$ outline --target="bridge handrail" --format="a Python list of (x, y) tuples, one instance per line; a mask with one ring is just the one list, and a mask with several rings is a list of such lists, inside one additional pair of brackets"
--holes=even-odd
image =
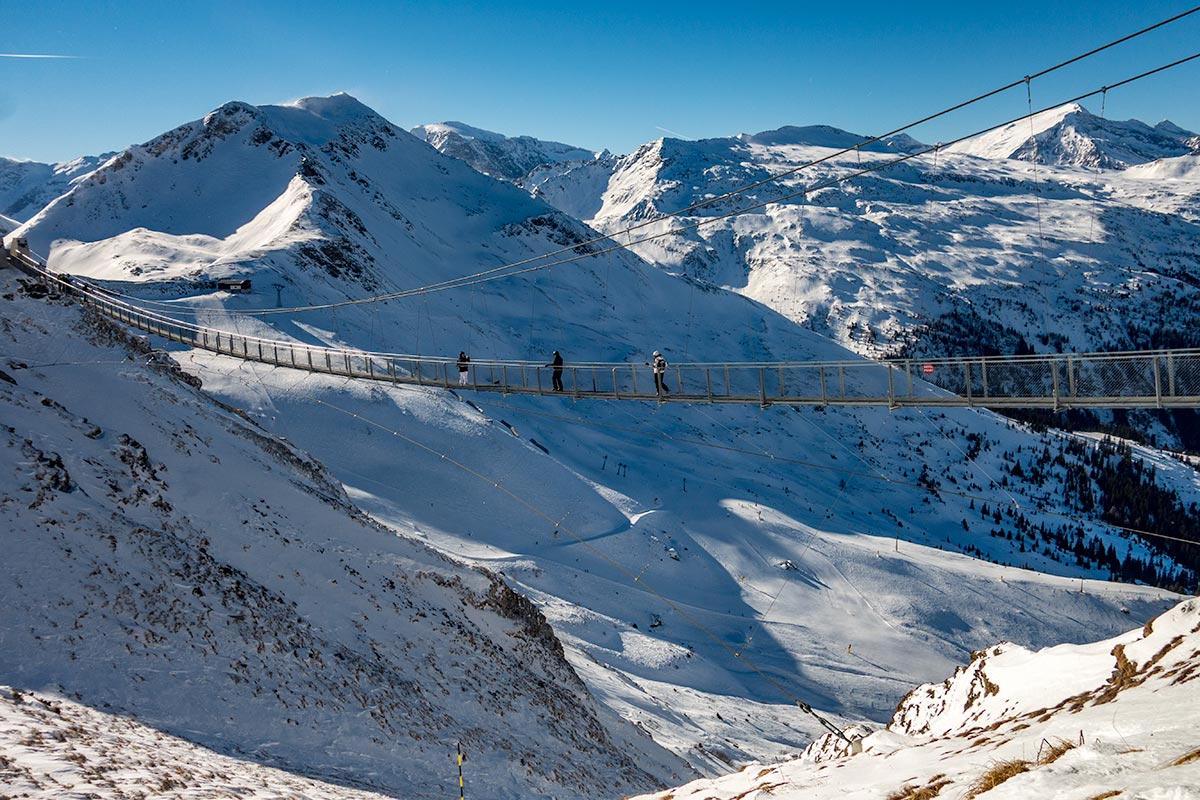
[[(666, 377), (675, 383), (675, 394), (658, 398), (707, 402), (737, 402), (903, 406), (914, 405), (1005, 407), (1200, 407), (1200, 348), (1169, 350), (919, 358), (810, 361), (672, 362)], [(366, 351), (243, 334), (185, 321), (117, 299), (107, 290), (76, 276), (54, 274), (28, 252), (14, 246), (8, 259), (28, 275), (55, 285), (111, 319), (187, 345), (266, 364), (351, 377), (419, 385), (452, 386), (456, 357)], [(651, 400), (658, 397), (646, 362), (565, 361), (568, 395)], [(545, 378), (552, 367), (541, 360), (472, 358), (468, 389), (535, 394), (550, 394)]]

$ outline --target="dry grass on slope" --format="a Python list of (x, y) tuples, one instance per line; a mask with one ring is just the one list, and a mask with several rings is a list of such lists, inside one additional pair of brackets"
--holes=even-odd
[(1059, 738), (1056, 742), (1043, 741), (1043, 746), (1036, 761), (1032, 762), (1022, 759), (1014, 759), (998, 762), (985, 772), (969, 787), (965, 800), (969, 800), (985, 793), (1016, 776), (1055, 762), (1078, 744)]
[(942, 789), (953, 782), (942, 775), (935, 775), (930, 779), (929, 783), (922, 787), (917, 787), (906, 785), (887, 796), (886, 800), (931, 800), (939, 796)]
[(1196, 748), (1180, 757), (1171, 763), (1171, 766), (1176, 767), (1180, 766), (1200, 760), (1200, 748)]
[(996, 787), (1014, 777), (1029, 771), (1036, 765), (1032, 762), (1021, 759), (1013, 759), (996, 763), (976, 780), (970, 787), (965, 796), (966, 800), (970, 800)]

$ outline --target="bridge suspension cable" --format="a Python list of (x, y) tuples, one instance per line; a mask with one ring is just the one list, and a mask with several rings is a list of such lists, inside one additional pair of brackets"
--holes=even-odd
[[(914, 158), (936, 152), (942, 148), (1025, 119), (1025, 115), (878, 165), (827, 181), (804, 190), (783, 195), (695, 223), (590, 252), (578, 253), (580, 249), (625, 236), (652, 225), (658, 225), (695, 210), (745, 193), (873, 144), (909, 129), (959, 110), (1044, 76), (1189, 16), (1200, 10), (1197, 6), (1083, 53), (890, 131), (760, 180), (652, 219), (532, 257), (426, 286), (339, 302), (286, 308), (224, 309), (224, 313), (232, 315), (264, 316), (312, 311), (398, 299), (470, 286), (550, 268), (609, 253), (704, 226), (775, 203), (811, 193)], [(1065, 104), (1085, 99), (1164, 71), (1200, 57), (1198, 53), (1136, 76), (1043, 108), (1047, 111)], [(178, 313), (198, 314), (204, 312), (164, 303)], [(538, 265), (534, 263), (572, 252), (577, 255)], [(160, 303), (129, 297), (143, 303)]]
[[(877, 361), (860, 358), (835, 361), (720, 362), (675, 363), (675, 392), (651, 391), (650, 367), (631, 362), (572, 362), (560, 368), (566, 380), (552, 388), (546, 383), (548, 365), (520, 360), (473, 360), (468, 366), (468, 390), (488, 393), (563, 396), (601, 400), (827, 406), (917, 406), (1007, 408), (1200, 408), (1200, 348), (1141, 352), (1080, 353), (1016, 356), (962, 357)], [(377, 382), (450, 388), (455, 358), (373, 352), (306, 344), (293, 340), (269, 339), (195, 325), (124, 303), (67, 277), (54, 275), (22, 250), (10, 255), (10, 261), (31, 275), (55, 285), (104, 316), (171, 341), (250, 361)]]
[[(646, 437), (673, 441), (694, 446), (701, 447), (824, 471), (848, 477), (865, 478), (904, 488), (930, 490), (927, 485), (886, 475), (830, 465), (776, 454), (760, 450), (755, 450), (668, 434), (660, 431), (650, 431), (577, 417), (520, 407), (491, 400), (483, 401), (489, 406), (574, 424), (588, 426)], [(1200, 547), (1200, 541), (1163, 534), (1105, 521), (1095, 521), (1051, 510), (1038, 508), (1032, 509), (1014, 498), (1006, 499), (939, 487), (937, 493), (1014, 509), (1060, 519), (1077, 524), (1093, 524), (1130, 534)]]
[[(1046, 356), (939, 360), (938, 365), (965, 369), (966, 397), (917, 396), (912, 393), (911, 376), (908, 397), (898, 397), (894, 385), (894, 362), (813, 362), (686, 365), (704, 372), (708, 394), (673, 396), (671, 402), (727, 402), (805, 405), (886, 405), (892, 409), (906, 406), (1031, 407), (1048, 405), (1033, 397), (988, 397), (988, 370), (991, 363), (992, 385), (1007, 383), (1001, 370), (1006, 367), (1029, 381), (1029, 373), (1038, 373)], [(289, 368), (403, 385), (451, 388), (447, 372), (454, 359), (401, 356), (320, 348), (238, 335), (211, 331), (156, 315), (144, 315), (131, 306), (117, 305), (49, 272), (22, 252), (11, 257), (16, 266), (79, 297), (82, 302), (105, 316), (161, 336), (224, 355)], [(1050, 358), (1054, 390), (1053, 407), (1200, 407), (1200, 350), (1131, 354), (1075, 354)], [(668, 439), (914, 487), (920, 484), (759, 452), (529, 410), (517, 409), (529, 413)], [(636, 393), (636, 365), (591, 364), (584, 369), (612, 368), (614, 381), (611, 392), (579, 391), (577, 375), (571, 396), (609, 400), (664, 401), (668, 398)], [(1148, 387), (1153, 383), (1155, 395), (1123, 403), (1108, 397), (1091, 400), (1077, 396), (1078, 388), (1099, 376)], [(883, 397), (858, 399), (845, 397), (846, 368), (886, 369), (890, 393)], [(509, 366), (520, 372), (521, 384), (479, 385), (478, 376), (466, 389), (537, 395), (556, 394), (540, 386), (528, 384), (527, 369), (541, 367), (523, 362), (473, 362), (472, 369), (500, 367), (506, 376)], [(724, 372), (729, 392), (730, 370), (743, 369), (759, 375), (758, 393), (743, 397), (712, 395), (711, 374), (714, 367)], [(819, 371), (822, 396), (783, 396), (784, 369)], [(1102, 524), (1137, 535), (1195, 545), (1195, 541), (1106, 522)], [(826, 395), (826, 369), (835, 370), (844, 393), (839, 399)], [(941, 493), (1021, 508), (1020, 504), (939, 487)], [(765, 369), (779, 370), (780, 396), (766, 397)], [(618, 384), (616, 370), (629, 368), (632, 388), (624, 391)], [(1060, 367), (1064, 364), (1070, 396), (1059, 397)], [(408, 359), (415, 376), (401, 377), (396, 359)], [(1082, 519), (1038, 508), (1038, 513), (1078, 522)], [(985, 396), (974, 398), (970, 386), (980, 379)], [(1151, 367), (1152, 375), (1139, 374), (1138, 357)], [(684, 387), (683, 365), (676, 365), (678, 388)], [(433, 377), (421, 378), (422, 363)], [(1096, 363), (1085, 370), (1090, 356)], [(972, 363), (976, 364), (976, 378), (972, 377)], [(373, 369), (379, 358), (387, 359)], [(209, 331), (217, 338), (210, 342)]]

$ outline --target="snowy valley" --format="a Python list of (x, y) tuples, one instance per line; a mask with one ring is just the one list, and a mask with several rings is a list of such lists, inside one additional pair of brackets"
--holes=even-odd
[(1179, 709), (1194, 709), (1200, 698), (1200, 606), (1190, 599), (1143, 627), (1111, 640), (1083, 646), (1064, 645), (1035, 653), (1007, 644), (978, 652), (947, 681), (917, 688), (902, 701), (886, 729), (854, 731), (863, 737), (854, 750), (831, 735), (815, 743), (797, 759), (767, 766), (751, 765), (723, 779), (699, 781), (653, 798), (725, 800), (735, 798), (882, 798), (909, 800), (937, 797), (1016, 799), (1035, 797), (1110, 798), (1193, 798), (1200, 795), (1200, 754), (1195, 738), (1194, 715)]
[[(0, 590), (9, 615), (0, 631), (0, 778), (17, 790), (50, 797), (70, 781), (115, 798), (134, 780), (227, 796), (451, 796), (456, 789), (455, 746), (464, 745), (468, 780), (488, 797), (621, 797), (758, 766), (690, 791), (699, 796), (850, 790), (830, 775), (855, 772), (863, 797), (881, 797), (903, 783), (965, 782), (976, 762), (934, 763), (965, 748), (983, 760), (1009, 751), (974, 742), (985, 722), (942, 715), (937, 739), (927, 742), (939, 690), (912, 688), (1051, 646), (1087, 680), (1057, 683), (1024, 705), (1025, 672), (983, 692), (988, 725), (1029, 726), (1008, 750), (1074, 732), (1075, 721), (1016, 719), (1104, 685), (1116, 636), (1147, 679), (1118, 701), (1193, 707), (1196, 612), (1177, 592), (1196, 588), (1195, 554), (1127, 534), (1121, 526), (1192, 534), (1200, 492), (1193, 465), (1151, 445), (1191, 445), (1186, 416), (1136, 419), (1141, 443), (1045, 427), (979, 410), (784, 408), (572, 401), (378, 385), (256, 364), (124, 333), (3, 269), (0, 380), (6, 440), (0, 496), (7, 551)], [(674, 362), (851, 359), (888, 354), (1190, 346), (1200, 275), (1200, 183), (1193, 133), (1104, 121), (1072, 108), (1039, 119), (1038, 159), (1022, 160), (1024, 141), (982, 140), (723, 220), (714, 217), (920, 147), (899, 136), (678, 219), (714, 223), (612, 253), (590, 240), (668, 214), (865, 139), (820, 125), (696, 143), (664, 138), (622, 157), (447, 123), (405, 132), (346, 94), (272, 107), (233, 102), (80, 173), (50, 169), (44, 206), (29, 211), (33, 188), (14, 180), (1, 210), (55, 272), (77, 274), (161, 311), (240, 333), (369, 350), (548, 362), (556, 349), (568, 360), (643, 363), (656, 348)], [(514, 278), (378, 302), (337, 306), (565, 251), (598, 255)], [(872, 732), (858, 760), (905, 762), (857, 771), (820, 758), (825, 728), (807, 707), (837, 727)], [(1052, 148), (1097, 129), (1124, 131), (1120, 148)], [(145, 763), (155, 748), (169, 753), (186, 778)], [(218, 290), (217, 279), (251, 279), (249, 295)], [(1129, 631), (1166, 612), (1142, 644)], [(1168, 659), (1143, 653), (1174, 632)], [(1111, 751), (1089, 744), (1068, 759), (1101, 758)]]

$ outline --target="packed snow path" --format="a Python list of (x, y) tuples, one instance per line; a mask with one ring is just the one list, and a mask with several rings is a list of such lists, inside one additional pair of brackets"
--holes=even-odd
[(919, 360), (693, 363), (671, 364), (663, 377), (664, 391), (659, 392), (650, 364), (569, 361), (560, 368), (529, 361), (471, 361), (463, 376), (453, 358), (340, 349), (250, 336), (194, 324), (131, 305), (93, 285), (51, 273), (24, 249), (13, 247), (7, 262), (114, 320), (165, 339), (249, 361), (364, 380), (510, 394), (553, 395), (610, 400), (824, 406), (920, 406), (1002, 408), (1200, 408), (1200, 349), (1110, 353), (962, 357)]

